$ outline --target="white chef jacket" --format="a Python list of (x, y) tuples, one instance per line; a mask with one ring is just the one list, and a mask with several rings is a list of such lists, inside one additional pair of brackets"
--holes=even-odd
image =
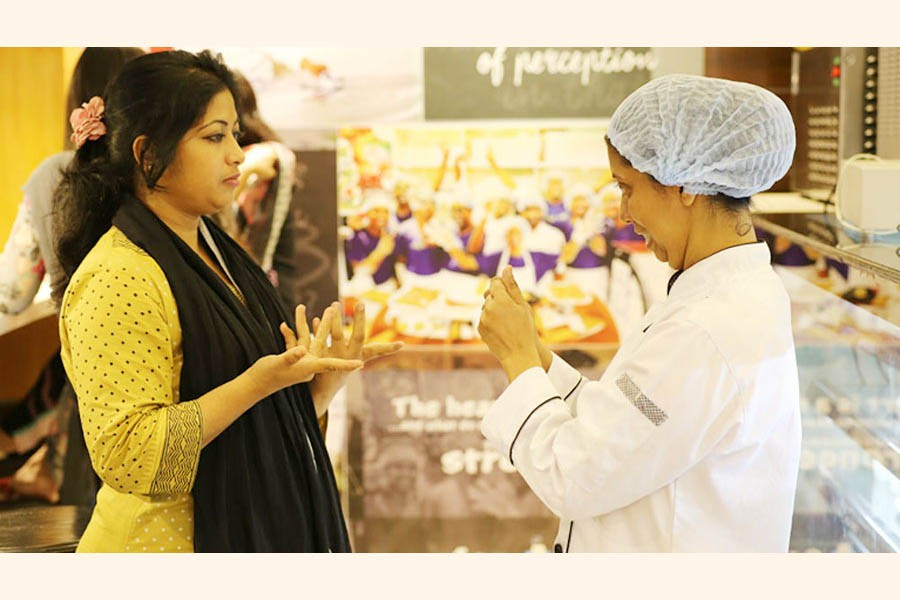
[(519, 374), (486, 413), (482, 422), (482, 434), (510, 459), (539, 498), (562, 520), (554, 546), (556, 551), (670, 552), (785, 552), (788, 548), (801, 442), (798, 375), (791, 329), (789, 298), (779, 277), (772, 271), (767, 245), (758, 243), (727, 248), (697, 263), (679, 275), (665, 301), (654, 306), (644, 317), (635, 333), (626, 339), (599, 381), (588, 381), (555, 354), (548, 373), (538, 366)]

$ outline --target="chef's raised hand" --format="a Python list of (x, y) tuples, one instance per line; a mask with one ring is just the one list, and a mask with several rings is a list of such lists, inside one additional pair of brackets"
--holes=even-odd
[[(527, 303), (513, 276), (511, 267), (507, 266), (502, 273), (501, 278), (507, 291), (516, 303), (526, 305)], [(552, 353), (541, 341), (534, 323), (534, 318), (533, 314), (530, 310), (528, 315), (531, 315), (532, 330), (535, 347), (538, 352), (541, 362), (542, 368), (546, 371), (549, 369), (552, 361)]]
[(532, 311), (522, 295), (512, 275), (511, 267), (506, 267), (501, 277), (494, 277), (485, 295), (485, 301), (478, 327), (482, 339), (501, 364), (510, 381), (529, 368), (543, 365), (535, 343), (536, 334)]

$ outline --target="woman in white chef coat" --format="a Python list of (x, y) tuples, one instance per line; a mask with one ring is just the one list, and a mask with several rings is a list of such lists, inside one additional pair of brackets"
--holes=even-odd
[(788, 295), (770, 265), (769, 248), (756, 240), (749, 213), (749, 197), (768, 188), (788, 171), (795, 148), (795, 128), (787, 107), (774, 95), (758, 86), (698, 76), (672, 75), (653, 80), (630, 95), (614, 113), (606, 136), (611, 170), (622, 191), (621, 218), (635, 226), (657, 258), (675, 268), (666, 299), (653, 307), (625, 341), (599, 381), (588, 381), (538, 341), (531, 312), (508, 269), (490, 283), (478, 331), (504, 369), (511, 383), (483, 417), (482, 433), (512, 461), (532, 489), (561, 520), (555, 551), (597, 551), (782, 552), (788, 549), (800, 450), (799, 392)]

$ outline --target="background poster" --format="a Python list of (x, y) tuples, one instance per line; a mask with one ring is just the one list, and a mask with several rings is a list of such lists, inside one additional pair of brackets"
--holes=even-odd
[(619, 192), (610, 175), (604, 139), (606, 121), (584, 121), (567, 123), (506, 125), (459, 124), (409, 125), (342, 128), (337, 139), (338, 200), (343, 254), (340, 289), (350, 311), (355, 302), (366, 302), (371, 337), (379, 341), (398, 339), (415, 344), (478, 344), (477, 323), (488, 281), (508, 264), (533, 307), (542, 338), (550, 344), (588, 343), (617, 344), (622, 330), (634, 326), (648, 307), (663, 296), (670, 269), (648, 253), (642, 238), (618, 218)]
[(552, 546), (559, 520), (543, 506), (508, 460), (488, 445), (479, 431), (481, 416), (506, 384), (502, 371), (492, 369), (392, 370), (366, 370), (348, 392), (351, 420), (349, 447), (350, 475), (349, 517), (355, 552), (448, 552), (457, 550), (504, 552), (524, 552), (535, 546)]
[(610, 116), (617, 105), (630, 93), (649, 80), (658, 63), (654, 48), (531, 48), (495, 47), (491, 48), (424, 48), (425, 116), (427, 120), (446, 119), (598, 118)]

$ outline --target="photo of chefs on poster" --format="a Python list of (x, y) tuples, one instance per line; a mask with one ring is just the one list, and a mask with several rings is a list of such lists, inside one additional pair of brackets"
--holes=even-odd
[(401, 340), (413, 344), (478, 344), (477, 327), (483, 296), (490, 279), (509, 265), (532, 306), (542, 339), (551, 344), (582, 343), (614, 344), (663, 293), (670, 270), (649, 255), (642, 238), (618, 218), (620, 194), (608, 167), (603, 122), (549, 127), (530, 126), (500, 127), (453, 125), (424, 125), (340, 129), (337, 141), (338, 197), (343, 257), (340, 288), (349, 305), (365, 302), (373, 341)]

